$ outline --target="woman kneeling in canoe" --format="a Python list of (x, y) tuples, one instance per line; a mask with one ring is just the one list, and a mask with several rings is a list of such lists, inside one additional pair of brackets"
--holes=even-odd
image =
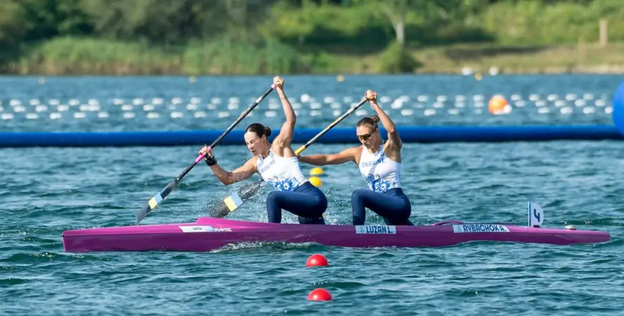
[[(365, 207), (382, 216), (387, 225), (413, 225), (409, 220), (411, 213), (411, 205), (409, 200), (402, 190), (400, 181), (401, 167), (401, 154), (402, 142), (393, 122), (377, 103), (377, 94), (369, 89), (365, 96), (373, 109), (377, 114), (360, 120), (357, 124), (356, 133), (362, 145), (346, 149), (339, 153), (326, 155), (321, 154), (306, 156), (300, 156), (300, 161), (309, 164), (323, 166), (321, 165), (341, 164), (351, 161), (356, 163), (370, 190), (360, 189), (353, 191), (351, 199), (354, 225), (364, 225), (366, 215)], [(384, 144), (377, 125), (380, 120), (387, 132), (388, 139)]]
[(244, 136), (246, 145), (253, 155), (244, 165), (231, 172), (226, 171), (219, 166), (213, 154), (205, 147), (200, 150), (200, 154), (206, 154), (206, 160), (219, 181), (226, 185), (232, 184), (247, 179), (257, 172), (263, 179), (274, 187), (275, 191), (270, 192), (267, 197), (268, 222), (273, 223), (281, 223), (282, 208), (298, 216), (300, 224), (325, 224), (322, 216), (327, 207), (327, 199), (324, 193), (308, 181), (301, 169), (298, 158), (291, 147), (296, 119), (294, 111), (283, 90), (284, 79), (275, 76), (274, 83), (281, 100), (286, 119), (279, 133), (271, 144), (267, 139), (271, 134), (271, 129), (258, 123), (253, 123), (246, 128)]

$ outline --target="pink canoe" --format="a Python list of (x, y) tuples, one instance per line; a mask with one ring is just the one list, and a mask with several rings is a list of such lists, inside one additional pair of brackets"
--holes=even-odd
[(68, 230), (63, 233), (64, 251), (73, 252), (106, 251), (191, 251), (198, 252), (215, 250), (224, 246), (243, 243), (266, 242), (301, 243), (315, 243), (329, 246), (350, 247), (441, 247), (476, 241), (490, 241), (563, 245), (606, 242), (610, 240), (610, 233), (599, 231), (577, 230), (574, 226), (560, 229), (540, 227), (543, 216), (539, 215), (539, 223), (531, 226), (531, 204), (529, 204), (529, 226), (498, 223), (463, 223), (459, 221), (445, 221), (425, 226), (396, 226), (374, 225), (357, 226), (349, 225), (322, 225), (276, 224), (201, 217), (194, 223), (151, 225)]

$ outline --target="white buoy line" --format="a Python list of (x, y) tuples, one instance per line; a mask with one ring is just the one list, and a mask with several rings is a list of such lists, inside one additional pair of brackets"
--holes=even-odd
[[(84, 99), (70, 98), (63, 100), (56, 98), (45, 100), (40, 98), (0, 100), (0, 120), (14, 120), (18, 119), (35, 120), (43, 119), (60, 120), (65, 118), (84, 119), (91, 117), (102, 119), (121, 117), (128, 119), (140, 118), (157, 119), (168, 117), (175, 119), (187, 117), (202, 118), (212, 117), (225, 118), (236, 116), (255, 99), (233, 96), (208, 98), (192, 97), (175, 97), (171, 98), (155, 97), (115, 98), (104, 100), (89, 98)], [(421, 94), (417, 95), (381, 96), (379, 101), (388, 112), (408, 116), (418, 115), (427, 116), (441, 115), (488, 114), (487, 110), (482, 110), (493, 95), (478, 94), (470, 95), (433, 95)], [(613, 109), (609, 104), (611, 95), (605, 94), (597, 95), (593, 93), (559, 93), (522, 95), (518, 92), (506, 96), (511, 107), (524, 111), (534, 111), (539, 114), (558, 113), (564, 115), (579, 113), (586, 115), (611, 114)], [(292, 106), (298, 114), (315, 117), (324, 115), (339, 116), (350, 106), (354, 105), (359, 98), (340, 96), (324, 96), (316, 97), (306, 93), (290, 98)], [(268, 98), (264, 109), (256, 109), (259, 115), (270, 118), (280, 115), (282, 105), (278, 98), (273, 96)], [(360, 109), (355, 112), (355, 116), (363, 116), (373, 114), (366, 109)], [(475, 110), (464, 111), (470, 108)], [(506, 114), (514, 112), (509, 110)]]

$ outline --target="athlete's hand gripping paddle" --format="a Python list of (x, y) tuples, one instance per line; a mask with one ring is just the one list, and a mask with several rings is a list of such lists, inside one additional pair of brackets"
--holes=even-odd
[[(150, 199), (146, 205), (141, 210), (136, 213), (136, 221), (138, 223), (148, 215), (152, 211), (162, 203), (177, 186), (184, 176), (197, 164), (205, 157), (205, 154), (200, 154), (191, 165), (186, 168), (183, 172), (156, 195)], [(215, 147), (226, 136), (261, 102), (276, 88), (273, 84), (269, 90), (268, 90), (246, 109), (215, 141), (213, 141), (209, 148)]]
[[(257, 193), (264, 182), (263, 180), (259, 180), (243, 186), (234, 193), (223, 200), (215, 206), (209, 211), (212, 217), (222, 218), (230, 214), (249, 199)], [(343, 120), (350, 115), (368, 101), (366, 98), (339, 117), (324, 129), (302, 146), (295, 151), (295, 154), (298, 155), (306, 149), (313, 143)]]

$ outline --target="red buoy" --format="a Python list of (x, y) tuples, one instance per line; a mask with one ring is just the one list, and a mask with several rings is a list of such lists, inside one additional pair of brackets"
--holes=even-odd
[(313, 255), (309, 257), (306, 263), (306, 267), (324, 266), (328, 266), (328, 261), (323, 255), (319, 254), (313, 254)]
[(311, 301), (331, 301), (332, 297), (330, 293), (326, 290), (322, 288), (318, 288), (310, 292), (308, 296), (308, 300)]

